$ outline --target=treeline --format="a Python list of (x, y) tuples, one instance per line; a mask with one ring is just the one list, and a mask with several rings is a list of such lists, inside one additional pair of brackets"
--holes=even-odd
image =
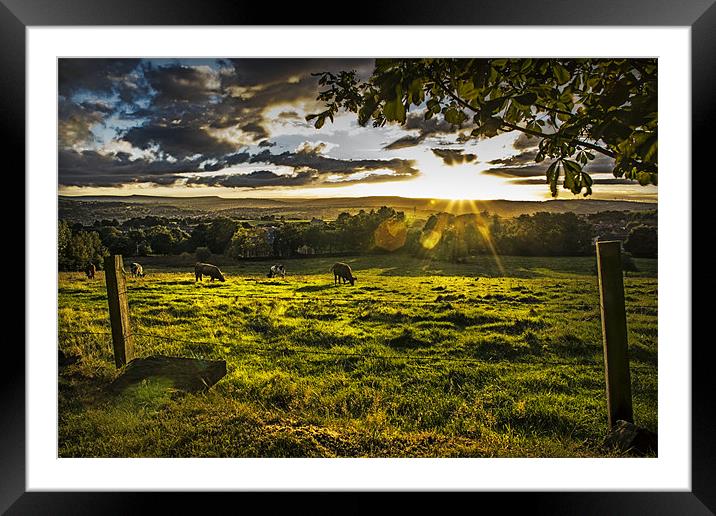
[(441, 213), (431, 215), (427, 220), (408, 220), (404, 213), (387, 207), (376, 210), (362, 210), (355, 214), (342, 213), (333, 221), (242, 221), (221, 217), (209, 220), (138, 217), (120, 223), (115, 220), (96, 221), (90, 226), (60, 222), (59, 264), (62, 270), (79, 270), (91, 260), (96, 264), (109, 253), (129, 256), (194, 254), (198, 259), (205, 260), (213, 254), (224, 254), (236, 259), (253, 258), (284, 258), (309, 255), (386, 253), (396, 252), (440, 260), (460, 261), (468, 256), (490, 254), (534, 256), (576, 256), (593, 254), (595, 238), (624, 240), (625, 250), (638, 257), (655, 257), (657, 252), (656, 213), (614, 212), (584, 216), (571, 213), (541, 213), (505, 218), (487, 213), (456, 215)]

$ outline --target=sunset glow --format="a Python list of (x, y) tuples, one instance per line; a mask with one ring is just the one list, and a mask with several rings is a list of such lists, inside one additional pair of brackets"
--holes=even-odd
[[(63, 195), (93, 195), (218, 196), (226, 198), (265, 198), (391, 196), (449, 199), (545, 200), (551, 197), (545, 183), (544, 168), (531, 164), (537, 143), (511, 131), (488, 139), (466, 139), (460, 128), (425, 120), (422, 111), (410, 112), (405, 125), (389, 124), (383, 127), (359, 127), (353, 113), (342, 113), (319, 130), (304, 118), (321, 107), (316, 98), (319, 88), (311, 72), (355, 68), (363, 78), (372, 71), (373, 60), (278, 60), (264, 59), (104, 60), (76, 59), (61, 61), (59, 108), (59, 193)], [(640, 187), (637, 183), (613, 179), (610, 160), (597, 158), (590, 173), (600, 185), (592, 199), (656, 200), (656, 187)], [(566, 190), (558, 192), (561, 199), (578, 198)]]

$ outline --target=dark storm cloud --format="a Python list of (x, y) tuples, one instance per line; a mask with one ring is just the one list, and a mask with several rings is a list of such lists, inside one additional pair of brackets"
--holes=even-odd
[(615, 163), (614, 159), (605, 155), (598, 153), (594, 153), (596, 154), (595, 159), (590, 161), (584, 168), (585, 171), (592, 173), (612, 173), (614, 169)]
[(155, 105), (169, 104), (176, 102), (202, 102), (208, 100), (219, 93), (219, 82), (217, 73), (206, 67), (195, 67), (177, 64), (161, 67), (148, 67), (143, 73), (156, 93), (154, 100)]
[(58, 91), (61, 96), (69, 97), (80, 92), (88, 91), (109, 96), (116, 94), (124, 102), (132, 102), (148, 93), (148, 86), (141, 73), (137, 73), (137, 69), (141, 62), (139, 59), (88, 59), (62, 58), (58, 61)]
[(342, 70), (355, 70), (360, 79), (365, 79), (369, 76), (374, 64), (374, 59), (293, 59), (289, 58), (283, 59), (231, 59), (230, 61), (236, 73), (235, 84), (252, 85), (280, 82), (285, 82), (294, 77), (310, 77), (312, 73), (318, 73), (326, 71), (335, 73)]
[(84, 90), (97, 91), (111, 93), (115, 88), (117, 78), (125, 76), (137, 67), (140, 61), (139, 59), (74, 59), (60, 58), (58, 62), (58, 87), (60, 95), (68, 96), (78, 91)]
[(424, 137), (416, 136), (409, 136), (409, 135), (398, 139), (383, 147), (383, 149), (388, 150), (395, 150), (403, 148), (412, 147), (420, 144), (424, 139)]
[(85, 103), (81, 105), (68, 101), (65, 99), (60, 99), (58, 106), (58, 141), (60, 148), (67, 148), (77, 144), (83, 144), (94, 140), (94, 135), (91, 130), (95, 125), (103, 123), (107, 114), (103, 109), (99, 109), (93, 104), (89, 104)]
[(417, 145), (421, 143), (428, 137), (438, 135), (454, 134), (455, 130), (455, 126), (447, 122), (441, 117), (433, 117), (428, 120), (424, 119), (424, 112), (409, 112), (406, 118), (406, 122), (400, 128), (407, 130), (419, 130), (418, 136), (404, 136), (382, 147), (387, 150), (393, 150)]
[(162, 158), (150, 159), (146, 158), (132, 159), (128, 153), (122, 152), (109, 155), (91, 151), (78, 152), (70, 150), (61, 151), (59, 155), (59, 179), (62, 186), (120, 186), (128, 183), (147, 182), (157, 184), (172, 184), (181, 178), (175, 174), (190, 172), (216, 172), (238, 164), (276, 165), (292, 168), (293, 174), (280, 174), (264, 170), (254, 171), (248, 174), (236, 173), (194, 177), (187, 184), (202, 184), (211, 186), (252, 187), (321, 185), (403, 180), (414, 177), (419, 173), (411, 160), (394, 159), (388, 160), (340, 160), (321, 155), (324, 145), (320, 144), (314, 147), (306, 146), (294, 153), (271, 154), (268, 149), (253, 155), (247, 152), (239, 152), (206, 162), (204, 157), (174, 161)]
[(530, 177), (545, 176), (547, 167), (549, 165), (543, 165), (544, 162), (536, 165), (528, 165), (520, 167), (504, 167), (494, 168), (483, 171), (484, 174), (492, 175), (500, 177), (510, 178), (519, 177)]
[(177, 173), (195, 171), (199, 169), (200, 160), (183, 160), (172, 163), (166, 160), (151, 160), (143, 158), (132, 160), (129, 154), (122, 152), (110, 155), (101, 154), (95, 151), (86, 151), (78, 152), (71, 150), (59, 150), (58, 160), (59, 184), (66, 186), (120, 186), (127, 183), (150, 182), (157, 184), (171, 184), (178, 179)]
[(90, 102), (86, 101), (78, 104), (78, 106), (86, 110), (90, 111), (99, 112), (105, 114), (109, 114), (115, 111), (113, 107), (107, 103), (103, 102)]
[(539, 143), (539, 139), (537, 137), (533, 137), (525, 133), (520, 133), (518, 137), (513, 144), (513, 147), (518, 150), (532, 149), (537, 147)]
[(454, 126), (441, 117), (433, 117), (425, 121), (424, 114), (421, 112), (410, 112), (406, 118), (406, 122), (402, 127), (407, 130), (419, 130), (422, 136), (428, 136), (436, 134), (450, 134), (454, 133)]
[(290, 120), (294, 119), (299, 120), (303, 120), (298, 114), (296, 111), (285, 111), (281, 112), (277, 115), (279, 119)]
[[(487, 174), (503, 177), (529, 177), (545, 175), (547, 169), (552, 161), (550, 160), (545, 160), (539, 163), (534, 162), (537, 154), (537, 150), (534, 146), (521, 153), (508, 158), (492, 160), (489, 164), (502, 166), (483, 171)], [(614, 166), (614, 160), (607, 156), (597, 153), (594, 160), (589, 161), (584, 167), (584, 171), (591, 173), (612, 173)]]
[(446, 149), (432, 148), (431, 151), (437, 156), (441, 158), (446, 165), (456, 165), (474, 162), (478, 157), (474, 154), (465, 153), (463, 149)]
[[(593, 178), (593, 184), (610, 185), (639, 185), (638, 181), (620, 178), (605, 178), (601, 179), (597, 178)], [(511, 184), (524, 185), (546, 184), (546, 179), (534, 179), (517, 179), (510, 182)], [(558, 184), (562, 185), (562, 180)]]
[(265, 128), (260, 124), (256, 122), (251, 122), (242, 126), (241, 125), (241, 130), (247, 133), (253, 134), (255, 140), (263, 139), (269, 136), (269, 135)]
[(331, 187), (362, 183), (371, 183), (397, 181), (403, 180), (406, 176), (400, 173), (388, 174), (363, 174), (358, 178), (354, 178), (348, 175), (338, 180), (328, 177), (328, 174), (310, 170), (297, 171), (292, 174), (280, 174), (265, 170), (259, 170), (244, 174), (201, 176), (193, 177), (187, 180), (187, 185), (217, 186), (229, 188), (263, 188), (286, 187)]
[(502, 165), (510, 167), (520, 166), (525, 164), (534, 163), (537, 152), (536, 150), (529, 150), (508, 158), (498, 159), (493, 160), (488, 163), (494, 165)]
[[(61, 185), (94, 186), (116, 186), (140, 182), (168, 184), (187, 179), (179, 173), (197, 173), (188, 183), (233, 187), (298, 186), (404, 180), (420, 174), (413, 161), (400, 159), (337, 159), (324, 155), (325, 145), (305, 146), (295, 151), (272, 154), (269, 150), (277, 144), (271, 141), (265, 113), (269, 106), (301, 102), (311, 106), (318, 92), (318, 78), (311, 73), (356, 69), (361, 79), (370, 76), (374, 60), (308, 59), (261, 59), (217, 60), (213, 63), (185, 61), (166, 64), (148, 61), (117, 59), (97, 60), (73, 59), (61, 61), (59, 106), (60, 128), (59, 180)], [(114, 139), (119, 149), (125, 142), (145, 154), (138, 158), (125, 152), (81, 151), (82, 144), (95, 138), (92, 129), (103, 124), (99, 148)], [(411, 115), (406, 124), (407, 129), (419, 129), (421, 136), (451, 132), (450, 126), (439, 120), (426, 121)], [(277, 119), (290, 124), (305, 123), (297, 111), (287, 109), (277, 114)], [(248, 173), (221, 171), (240, 164), (255, 164), (258, 169)], [(261, 165), (289, 168), (289, 174), (261, 169)], [(244, 149), (251, 143), (258, 145), (261, 151), (252, 155)], [(210, 172), (218, 175), (201, 175)]]
[(182, 159), (197, 154), (207, 157), (219, 157), (234, 152), (238, 150), (236, 145), (214, 138), (201, 128), (188, 126), (155, 126), (149, 125), (131, 128), (124, 134), (123, 139), (139, 149), (148, 149), (156, 145), (161, 150), (178, 159)]
[(388, 160), (369, 159), (359, 160), (344, 160), (332, 158), (322, 155), (309, 148), (294, 153), (286, 152), (279, 154), (271, 154), (267, 149), (255, 155), (250, 159), (251, 163), (259, 162), (291, 167), (295, 169), (310, 169), (323, 174), (351, 174), (362, 171), (388, 169), (399, 175), (408, 177), (418, 175), (419, 171), (414, 166), (414, 161), (395, 158)]
[(219, 186), (230, 188), (250, 188), (273, 187), (285, 187), (306, 186), (316, 181), (319, 176), (316, 173), (308, 171), (299, 172), (292, 175), (282, 175), (269, 171), (263, 170), (259, 170), (246, 174), (240, 174), (196, 177), (190, 178), (186, 183), (190, 185)]

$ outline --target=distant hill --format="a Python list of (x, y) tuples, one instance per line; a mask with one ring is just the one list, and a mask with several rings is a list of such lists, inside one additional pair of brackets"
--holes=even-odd
[(162, 197), (133, 195), (129, 196), (59, 196), (59, 218), (83, 222), (98, 219), (114, 219), (123, 220), (133, 217), (150, 215), (168, 217), (205, 217), (221, 215), (250, 219), (268, 215), (297, 219), (317, 217), (327, 219), (335, 218), (342, 211), (354, 213), (362, 209), (368, 210), (386, 206), (420, 217), (428, 217), (431, 213), (444, 211), (459, 214), (477, 211), (486, 211), (506, 217), (510, 217), (539, 212), (590, 214), (605, 211), (634, 211), (657, 210), (657, 203), (613, 200), (563, 200), (529, 201), (492, 200), (484, 201), (454, 201), (442, 199), (425, 199), (390, 196), (296, 199), (221, 198), (217, 196), (195, 197)]

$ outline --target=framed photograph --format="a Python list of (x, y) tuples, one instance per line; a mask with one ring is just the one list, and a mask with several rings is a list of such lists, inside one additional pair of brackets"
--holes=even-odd
[(339, 24), (322, 13), (280, 12), (268, 27), (261, 6), (213, 4), (74, 2), (71, 6), (2, 0), (3, 80), (9, 170), (26, 171), (25, 356), (12, 362), (4, 381), (6, 413), (0, 507), (10, 513), (130, 511), (158, 491), (463, 491), (499, 499), (521, 493), (517, 502), (539, 512), (708, 514), (715, 509), (712, 382), (705, 349), (692, 344), (692, 275), (699, 263), (692, 260), (692, 170), (705, 169), (716, 70), (716, 6), (691, 0), (676, 13), (657, 2), (623, 5), (608, 1), (558, 8), (514, 0), (477, 8), (450, 1), (439, 8), (396, 4), (380, 9), (380, 26), (366, 10)]

